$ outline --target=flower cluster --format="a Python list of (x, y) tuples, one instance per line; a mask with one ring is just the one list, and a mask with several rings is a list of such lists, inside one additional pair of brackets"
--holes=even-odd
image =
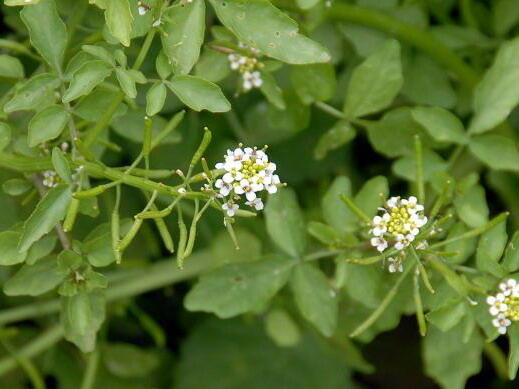
[(43, 172), (43, 178), (42, 182), (43, 186), (50, 188), (53, 188), (57, 186), (60, 182), (60, 178), (55, 171), (51, 170), (47, 170)]
[(515, 279), (509, 279), (499, 284), (500, 293), (495, 294), (487, 297), (487, 302), (490, 306), (489, 311), (494, 318), (492, 321), (493, 325), (497, 328), (500, 334), (505, 334), (507, 330), (507, 327), (511, 325), (513, 321), (519, 321), (519, 285)]
[(241, 199), (241, 195), (246, 197), (246, 204), (258, 210), (263, 210), (263, 203), (258, 194), (263, 191), (271, 193), (276, 193), (280, 180), (278, 175), (274, 174), (276, 170), (276, 164), (271, 162), (265, 152), (266, 148), (260, 150), (256, 148), (243, 148), (241, 144), (236, 150), (227, 150), (225, 157), (225, 162), (216, 164), (216, 168), (225, 170), (224, 175), (214, 183), (219, 197), (228, 199), (222, 207), (230, 217), (234, 216), (239, 207), (235, 201)]
[(369, 233), (373, 235), (371, 241), (371, 245), (377, 248), (378, 252), (383, 252), (388, 246), (388, 239), (394, 240), (394, 247), (398, 250), (402, 250), (410, 244), (420, 232), (420, 228), (424, 226), (427, 222), (427, 217), (423, 215), (424, 207), (417, 203), (417, 198), (412, 196), (407, 199), (402, 199), (399, 197), (391, 197), (386, 203), (385, 207), (379, 209), (383, 212), (382, 216), (378, 215), (373, 218), (372, 227)]
[(258, 88), (262, 86), (263, 82), (260, 71), (263, 65), (256, 57), (259, 53), (259, 50), (240, 43), (240, 48), (247, 50), (250, 54), (249, 56), (238, 53), (231, 53), (228, 57), (231, 69), (237, 71), (241, 74), (243, 81), (242, 86), (245, 91), (248, 91), (255, 87)]

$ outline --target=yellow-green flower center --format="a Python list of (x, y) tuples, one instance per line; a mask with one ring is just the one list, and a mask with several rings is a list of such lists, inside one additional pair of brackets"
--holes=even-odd
[(256, 163), (254, 159), (250, 159), (242, 162), (242, 165), (241, 172), (244, 177), (244, 178), (249, 179), (259, 174), (259, 172), (266, 169), (266, 166), (259, 164)]
[(507, 304), (508, 308), (508, 309), (505, 314), (510, 320), (514, 321), (518, 321), (519, 319), (519, 297), (513, 296), (509, 296), (505, 298), (505, 304)]
[(408, 206), (402, 206), (397, 208), (392, 208), (390, 212), (390, 219), (387, 224), (388, 232), (395, 234), (405, 234), (409, 231), (403, 227), (410, 222), (410, 218), (411, 214), (408, 211)]

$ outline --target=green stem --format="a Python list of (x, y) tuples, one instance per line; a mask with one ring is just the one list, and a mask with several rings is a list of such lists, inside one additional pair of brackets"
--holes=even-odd
[[(110, 123), (113, 115), (124, 98), (124, 92), (118, 92), (105, 112), (95, 126), (88, 130), (84, 142), (85, 146), (88, 147), (94, 143), (101, 133)], [(148, 33), (140, 50), (133, 66), (132, 69), (138, 70), (141, 66), (149, 50), (156, 32), (155, 29), (151, 29)]]
[(414, 266), (408, 266), (400, 276), (393, 286), (386, 295), (380, 304), (374, 312), (362, 323), (350, 334), (350, 337), (355, 337), (361, 334), (377, 321), (376, 320), (380, 317), (396, 295), (400, 286)]
[(415, 161), (416, 177), (418, 199), (420, 204), (425, 204), (425, 188), (423, 170), (424, 172), (423, 159), (423, 150), (421, 141), (419, 135), (415, 135), (414, 139), (415, 147)]
[(80, 389), (90, 389), (94, 388), (95, 380), (99, 364), (100, 358), (100, 354), (97, 348), (88, 356), (88, 361), (85, 373), (82, 380)]
[[(44, 351), (48, 349), (61, 340), (63, 333), (61, 324), (56, 324), (48, 329), (35, 339), (25, 346), (20, 349), (17, 353), (18, 357), (28, 359), (32, 358)], [(0, 359), (0, 377), (4, 375), (17, 367), (18, 363), (16, 358), (12, 356)]]
[(508, 364), (505, 356), (502, 350), (494, 343), (490, 342), (484, 344), (484, 352), (487, 358), (489, 359), (493, 366), (495, 371), (500, 378), (505, 381), (509, 380), (508, 373)]
[(45, 382), (39, 370), (30, 359), (20, 356), (14, 347), (7, 340), (0, 336), (0, 341), (4, 347), (12, 356), (18, 363), (22, 368), (27, 375), (34, 389), (45, 389), (46, 387)]
[[(420, 272), (416, 270), (413, 277), (414, 295), (414, 300), (416, 311), (417, 322), (419, 327), (419, 331), (421, 336), (425, 336), (427, 331), (427, 327), (423, 310), (423, 305), (420, 293), (418, 277)], [(418, 268), (415, 269), (418, 270)]]
[(340, 2), (335, 2), (328, 12), (328, 17), (333, 20), (344, 22), (349, 22), (368, 26), (382, 31), (404, 40), (422, 50), (430, 55), (437, 61), (456, 74), (461, 83), (469, 89), (472, 89), (478, 82), (480, 77), (478, 73), (462, 60), (451, 50), (440, 43), (433, 35), (428, 32), (408, 24), (398, 21), (392, 17), (376, 11)]
[(343, 194), (342, 196), (341, 194), (341, 199), (345, 204), (355, 215), (368, 224), (372, 223), (371, 222), (370, 218), (359, 208), (349, 196)]
[(343, 112), (328, 104), (320, 101), (316, 101), (314, 104), (316, 107), (336, 118), (344, 120), (346, 117)]
[[(117, 282), (107, 290), (106, 296), (107, 302), (110, 302), (125, 298), (131, 297), (175, 283), (195, 277), (213, 265), (213, 260), (211, 256), (198, 256), (194, 254), (192, 259), (186, 265), (182, 271), (174, 266), (173, 267), (170, 259), (162, 261), (152, 265), (143, 272), (136, 272), (128, 276)], [(54, 299), (49, 301), (30, 304), (0, 311), (0, 326), (14, 322), (47, 315), (58, 312), (60, 308), (60, 304), (59, 299)]]
[(503, 212), (494, 218), (484, 225), (450, 239), (445, 240), (434, 244), (429, 247), (430, 251), (457, 241), (471, 238), (479, 235), (492, 228), (503, 221), (509, 216), (509, 212)]

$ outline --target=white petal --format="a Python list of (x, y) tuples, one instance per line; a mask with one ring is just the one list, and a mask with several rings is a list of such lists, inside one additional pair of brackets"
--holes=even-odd
[(251, 191), (249, 192), (247, 192), (246, 195), (247, 200), (252, 201), (256, 199), (256, 195), (255, 192)]

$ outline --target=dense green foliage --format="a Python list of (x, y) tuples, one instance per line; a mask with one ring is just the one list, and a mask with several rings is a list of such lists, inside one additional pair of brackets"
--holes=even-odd
[[(519, 6), (517, 0), (146, 0), (3, 0), (4, 31), (0, 44), (0, 286), (0, 376), (2, 387), (117, 388), (287, 388), (351, 388), (367, 384), (397, 387), (437, 384), (446, 389), (459, 389), (486, 364), (484, 382), (511, 383), (519, 366), (519, 291), (507, 294), (505, 309), (487, 298), (519, 278), (519, 150), (519, 36)], [(225, 150), (266, 145), (270, 165), (263, 167), (260, 156), (244, 170), (250, 180), (267, 177), (257, 192), (241, 180), (239, 168), (223, 166)], [(386, 382), (369, 350), (390, 333), (404, 346), (382, 351), (400, 373)], [(235, 212), (240, 193), (250, 201)], [(269, 172), (275, 170), (283, 183), (277, 184)]]

